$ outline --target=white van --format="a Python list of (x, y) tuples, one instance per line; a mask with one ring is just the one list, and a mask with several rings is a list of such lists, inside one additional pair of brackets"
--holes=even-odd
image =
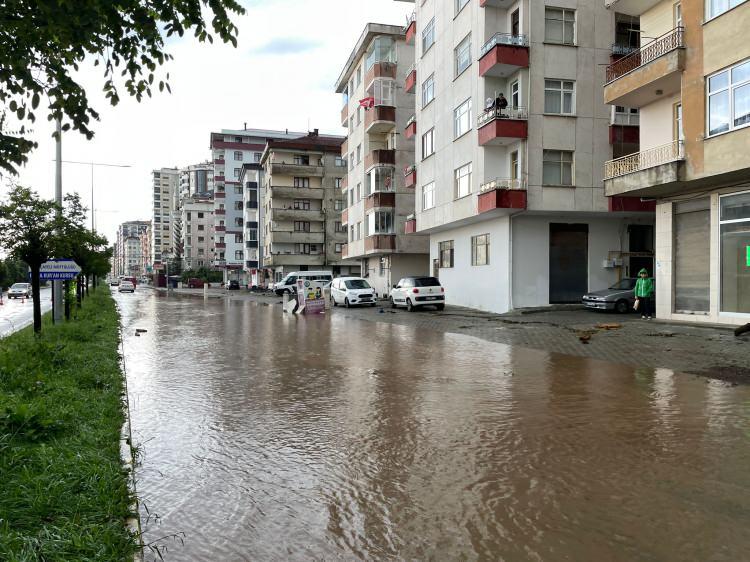
[(333, 274), (329, 271), (299, 271), (290, 273), (279, 282), (274, 284), (273, 289), (278, 296), (284, 293), (294, 294), (297, 290), (296, 285), (299, 278), (306, 280), (318, 282), (322, 286), (329, 284), (333, 279)]

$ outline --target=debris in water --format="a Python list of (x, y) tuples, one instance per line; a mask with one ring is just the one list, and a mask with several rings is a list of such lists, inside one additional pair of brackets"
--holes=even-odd
[(597, 325), (596, 328), (602, 330), (616, 330), (622, 328), (622, 325), (618, 323), (603, 323)]

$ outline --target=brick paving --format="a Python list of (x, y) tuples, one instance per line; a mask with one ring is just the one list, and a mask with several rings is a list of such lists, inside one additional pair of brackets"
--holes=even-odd
[[(663, 368), (715, 378), (750, 384), (750, 333), (738, 338), (734, 336), (732, 328), (696, 326), (663, 322), (657, 320), (645, 321), (635, 314), (623, 315), (586, 310), (579, 307), (556, 309), (523, 310), (501, 315), (447, 305), (443, 312), (426, 310), (410, 313), (402, 309), (393, 310), (383, 301), (382, 306), (346, 309), (337, 306), (331, 313), (363, 321), (382, 322), (449, 333), (464, 334), (492, 342), (649, 368)], [(281, 301), (280, 297), (211, 289), (208, 296), (254, 301), (274, 307)], [(202, 290), (177, 290), (177, 293), (203, 295)], [(601, 326), (611, 324), (618, 325), (613, 329), (606, 329)]]

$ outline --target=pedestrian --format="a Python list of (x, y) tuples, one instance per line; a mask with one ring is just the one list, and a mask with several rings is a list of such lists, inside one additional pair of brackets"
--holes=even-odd
[(641, 311), (641, 318), (643, 319), (652, 320), (652, 301), (654, 293), (654, 285), (652, 279), (649, 277), (647, 269), (644, 268), (639, 271), (639, 277), (635, 285), (636, 309)]
[(508, 107), (508, 102), (503, 93), (500, 93), (496, 100), (496, 106), (501, 113)]

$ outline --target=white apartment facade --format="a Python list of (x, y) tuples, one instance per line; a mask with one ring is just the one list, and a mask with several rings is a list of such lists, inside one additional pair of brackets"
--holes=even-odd
[(148, 221), (129, 221), (121, 224), (118, 228), (115, 247), (114, 264), (114, 275), (134, 276), (138, 277), (148, 274), (147, 263), (148, 255), (144, 250), (144, 241), (150, 240), (151, 226)]
[(214, 260), (214, 202), (211, 194), (201, 193), (187, 197), (182, 200), (181, 212), (183, 255), (183, 268), (188, 269), (211, 268)]
[(152, 171), (153, 203), (152, 234), (152, 258), (156, 269), (160, 269), (165, 262), (168, 256), (172, 257), (176, 248), (174, 243), (175, 237), (175, 232), (173, 228), (173, 219), (178, 208), (179, 197), (180, 171), (174, 168), (162, 168)]
[(337, 205), (342, 208), (340, 225), (348, 237), (342, 253), (348, 263), (357, 263), (361, 273), (383, 298), (389, 295), (391, 286), (406, 275), (426, 275), (429, 271), (429, 236), (413, 234), (416, 176), (414, 169), (414, 138), (406, 130), (414, 115), (414, 83), (408, 79), (413, 75), (414, 46), (406, 43), (404, 29), (400, 26), (368, 23), (347, 61), (336, 83), (336, 92), (343, 94), (345, 103), (341, 116), (348, 136), (341, 150), (347, 172), (341, 183), (341, 190), (337, 197)]
[(263, 271), (263, 225), (264, 217), (262, 201), (264, 196), (263, 187), (263, 167), (258, 163), (243, 164), (241, 175), (241, 183), (243, 187), (243, 208), (245, 257), (244, 270), (248, 285), (253, 286), (265, 286)]
[[(653, 256), (653, 205), (637, 203), (624, 206), (604, 196), (602, 164), (612, 157), (613, 147), (609, 140), (613, 114), (598, 94), (604, 79), (604, 68), (610, 61), (615, 34), (614, 15), (598, 0), (426, 0), (417, 2), (414, 16), (406, 30), (407, 41), (415, 42), (416, 121), (407, 125), (416, 138), (416, 232), (429, 235), (431, 270), (446, 288), (446, 302), (499, 313), (518, 308), (578, 302), (586, 291), (606, 288)], [(495, 101), (503, 93), (508, 106), (500, 109)]]

